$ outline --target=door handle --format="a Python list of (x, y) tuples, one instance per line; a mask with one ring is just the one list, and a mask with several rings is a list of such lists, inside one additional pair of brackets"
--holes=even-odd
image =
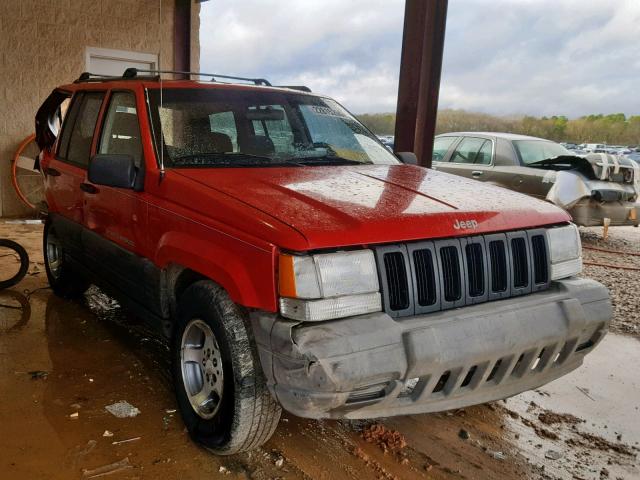
[(55, 176), (53, 177), (59, 176), (61, 175), (60, 171), (59, 171), (54, 168), (48, 167), (44, 169), (44, 171), (45, 175), (50, 176)]
[(476, 178), (482, 176), (484, 172), (476, 170), (474, 171), (472, 171), (472, 176)]
[(85, 192), (91, 194), (95, 194), (99, 192), (99, 189), (93, 185), (88, 183), (81, 183), (80, 185), (80, 189)]

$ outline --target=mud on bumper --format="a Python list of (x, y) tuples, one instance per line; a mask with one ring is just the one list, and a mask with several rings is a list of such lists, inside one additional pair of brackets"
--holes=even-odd
[(393, 319), (382, 312), (333, 321), (316, 323), (291, 322), (275, 315), (254, 313), (254, 331), (263, 367), (271, 392), (285, 409), (299, 416), (313, 418), (369, 418), (447, 410), (508, 397), (542, 385), (580, 366), (584, 357), (605, 336), (612, 313), (607, 289), (595, 281), (583, 279), (569, 279), (553, 283), (549, 290), (521, 297), (420, 316)]

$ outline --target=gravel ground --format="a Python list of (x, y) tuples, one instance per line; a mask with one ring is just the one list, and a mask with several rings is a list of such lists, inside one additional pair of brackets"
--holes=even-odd
[[(596, 263), (628, 267), (640, 269), (640, 229), (632, 227), (618, 227), (609, 229), (609, 238), (605, 241), (602, 236), (602, 228), (581, 228), (581, 235), (583, 247), (592, 247), (615, 251), (623, 253), (610, 253), (583, 248), (583, 259), (585, 263), (583, 276), (592, 278), (604, 284), (610, 289), (614, 311), (614, 315), (610, 329), (614, 332), (629, 334), (640, 338), (640, 270), (630, 270), (592, 265), (587, 263)], [(629, 255), (625, 253), (633, 253), (637, 255)]]

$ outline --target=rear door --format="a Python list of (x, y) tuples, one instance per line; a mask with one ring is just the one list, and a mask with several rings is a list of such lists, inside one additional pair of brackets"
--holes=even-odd
[(57, 214), (58, 234), (76, 257), (82, 256), (81, 231), (84, 220), (84, 195), (83, 191), (92, 143), (98, 117), (104, 97), (104, 92), (78, 92), (73, 98), (69, 112), (65, 119), (55, 155), (43, 165), (45, 177), (47, 202), (51, 213)]
[(493, 153), (493, 141), (489, 139), (480, 137), (463, 137), (461, 141), (457, 144), (452, 152), (444, 159), (449, 160), (438, 164), (438, 169), (450, 173), (469, 178), (485, 181), (489, 180), (491, 176)]

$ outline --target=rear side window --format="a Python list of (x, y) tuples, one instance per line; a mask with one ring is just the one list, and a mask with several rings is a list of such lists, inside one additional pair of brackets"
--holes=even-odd
[(454, 163), (485, 164), (489, 164), (491, 161), (491, 152), (492, 150), (491, 141), (480, 138), (472, 137), (465, 137), (456, 148), (452, 156), (450, 161)]
[(135, 99), (135, 95), (130, 92), (116, 92), (111, 97), (108, 110), (105, 118), (98, 152), (102, 154), (126, 154), (133, 157), (136, 167), (140, 167), (142, 156), (142, 147)]
[(435, 138), (434, 142), (432, 160), (435, 161), (443, 161), (450, 147), (453, 143), (459, 137), (449, 136), (444, 137), (439, 137)]
[(104, 96), (104, 92), (87, 92), (75, 101), (69, 118), (69, 122), (65, 123), (59, 155), (60, 158), (69, 162), (83, 167), (87, 167), (94, 133), (99, 112)]

